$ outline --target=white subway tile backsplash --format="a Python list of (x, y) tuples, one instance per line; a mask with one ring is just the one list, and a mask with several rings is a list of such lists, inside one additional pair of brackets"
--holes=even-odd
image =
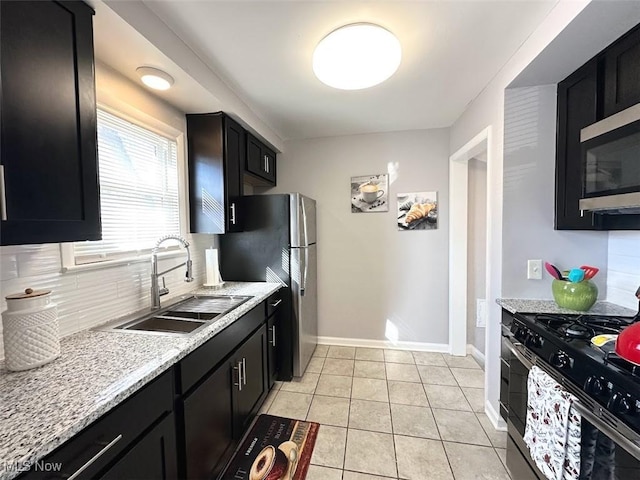
[[(61, 273), (61, 260), (59, 244), (0, 247), (0, 311), (6, 310), (6, 295), (23, 291), (28, 288), (52, 290), (52, 299), (57, 305), (61, 337), (94, 327), (113, 319), (150, 306), (150, 262), (141, 262), (96, 270)], [(209, 235), (195, 235), (190, 238), (194, 283), (184, 283), (185, 269), (180, 268), (165, 275), (167, 287), (171, 290), (168, 298), (188, 293), (203, 283), (205, 279), (204, 250), (217, 241)], [(163, 259), (159, 262), (159, 269), (163, 270), (183, 261), (183, 256)], [(0, 358), (4, 357), (0, 321)]]
[(4, 252), (0, 254), (0, 281), (10, 280), (18, 277), (17, 255), (13, 253), (9, 253), (5, 254)]
[(635, 297), (635, 293), (640, 284), (640, 232), (636, 231), (609, 231), (607, 281), (607, 301), (633, 309), (638, 309), (638, 301)]
[(61, 257), (59, 244), (45, 244), (41, 245), (28, 245), (23, 248), (25, 249), (17, 254), (18, 266), (18, 274), (21, 278), (37, 276), (52, 273), (58, 273), (61, 269)]

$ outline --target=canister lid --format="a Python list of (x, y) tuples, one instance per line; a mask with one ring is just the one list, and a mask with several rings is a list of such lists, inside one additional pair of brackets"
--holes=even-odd
[(51, 290), (34, 290), (31, 288), (27, 288), (24, 292), (20, 293), (12, 294), (5, 297), (7, 300), (22, 299), (32, 298), (46, 295), (51, 293)]

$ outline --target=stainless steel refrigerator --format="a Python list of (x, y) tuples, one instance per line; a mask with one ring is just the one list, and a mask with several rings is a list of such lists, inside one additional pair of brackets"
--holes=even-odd
[(261, 281), (282, 282), (285, 289), (282, 307), (285, 311), (279, 335), (280, 379), (289, 380), (292, 375), (298, 377), (304, 373), (317, 343), (317, 284), (316, 201), (298, 193), (288, 194), (241, 196), (240, 208), (243, 232), (220, 235), (220, 265), (223, 281)]

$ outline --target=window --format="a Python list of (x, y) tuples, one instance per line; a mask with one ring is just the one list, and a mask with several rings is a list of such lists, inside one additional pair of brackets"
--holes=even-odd
[(79, 265), (131, 257), (152, 248), (159, 237), (166, 234), (180, 234), (180, 218), (177, 141), (130, 122), (99, 108), (97, 114), (99, 177), (102, 227), (102, 241), (73, 243), (73, 264)]

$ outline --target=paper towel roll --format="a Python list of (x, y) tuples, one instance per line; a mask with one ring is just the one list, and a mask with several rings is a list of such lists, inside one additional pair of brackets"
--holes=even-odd
[(218, 250), (213, 248), (205, 249), (206, 276), (206, 281), (205, 286), (216, 286), (221, 284), (222, 280), (219, 271), (218, 254)]

